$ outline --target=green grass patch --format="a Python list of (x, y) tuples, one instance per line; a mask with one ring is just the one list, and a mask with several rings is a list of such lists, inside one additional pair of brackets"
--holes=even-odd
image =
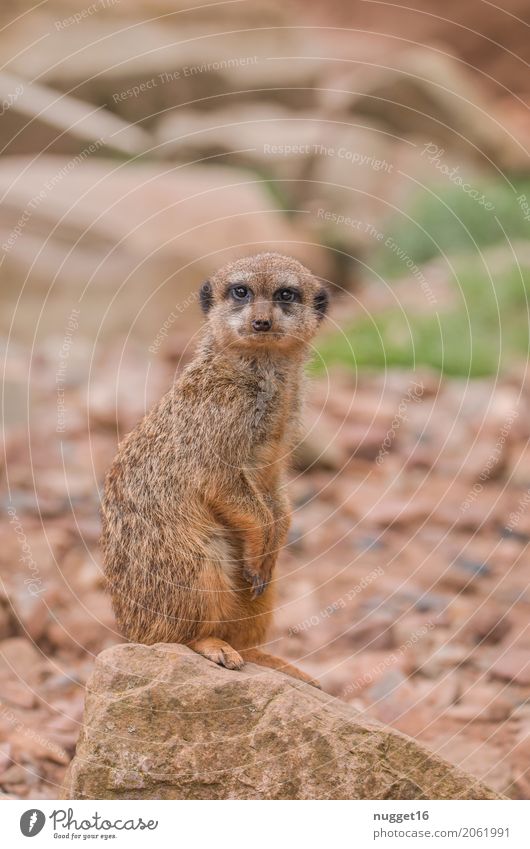
[(514, 266), (491, 281), (484, 268), (466, 259), (457, 271), (455, 306), (445, 311), (433, 306), (430, 312), (405, 313), (398, 308), (385, 310), (369, 317), (363, 314), (343, 328), (343, 332), (335, 332), (324, 335), (318, 345), (319, 356), (314, 367), (318, 371), (337, 363), (348, 365), (354, 368), (371, 367), (380, 368), (429, 366), (448, 375), (479, 377), (493, 374), (515, 358), (527, 359), (530, 337), (529, 329), (530, 267), (523, 268), (522, 273)]
[[(493, 374), (515, 359), (527, 359), (529, 347), (530, 264), (520, 270), (512, 256), (503, 231), (495, 219), (496, 214), (512, 243), (527, 241), (530, 234), (530, 222), (526, 221), (516, 196), (524, 194), (530, 199), (530, 183), (518, 182), (515, 193), (503, 180), (475, 185), (494, 206), (492, 211), (487, 210), (454, 184), (435, 188), (435, 195), (423, 189), (411, 202), (406, 215), (396, 215), (386, 224), (383, 241), (376, 241), (366, 264), (375, 271), (373, 286), (383, 285), (378, 277), (386, 281), (411, 275), (412, 262), (422, 271), (425, 262), (441, 257), (454, 295), (454, 305), (450, 307), (433, 304), (425, 310), (425, 294), (417, 281), (420, 310), (406, 314), (396, 307), (370, 316), (362, 314), (339, 332), (327, 333), (317, 344), (322, 363), (317, 357), (314, 368), (319, 371), (335, 362), (356, 367), (384, 368), (429, 366), (448, 375), (480, 377)], [(397, 251), (384, 243), (390, 239)], [(499, 263), (499, 251), (505, 254)]]
[[(504, 180), (490, 181), (473, 184), (495, 208), (491, 211), (486, 209), (459, 187), (451, 183), (418, 192), (405, 209), (405, 215), (396, 214), (387, 223), (385, 232), (403, 252), (419, 265), (439, 256), (450, 257), (489, 248), (498, 244), (507, 244), (503, 230), (511, 241), (528, 239), (530, 235), (530, 222), (526, 221), (517, 197), (524, 194), (530, 200), (530, 181), (517, 181), (514, 185), (515, 192)], [(399, 277), (406, 273), (402, 260), (384, 246), (384, 242), (375, 245), (370, 257), (370, 263), (376, 272), (386, 277)]]

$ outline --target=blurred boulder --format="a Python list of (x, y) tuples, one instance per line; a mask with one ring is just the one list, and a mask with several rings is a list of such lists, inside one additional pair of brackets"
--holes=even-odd
[(97, 109), (92, 105), (51, 88), (12, 74), (0, 73), (0, 102), (4, 104), (0, 135), (0, 148), (3, 154), (36, 154), (41, 152), (78, 155), (83, 159), (101, 151), (117, 152), (127, 156), (140, 155), (152, 145), (149, 135), (139, 127), (133, 126), (107, 110)]
[[(46, 7), (11, 25), (0, 42), (8, 71), (34, 78), (100, 106), (106, 106), (127, 120), (148, 122), (165, 109), (192, 103), (204, 108), (214, 107), (218, 99), (229, 95), (232, 102), (263, 100), (286, 103), (298, 109), (315, 103), (315, 89), (324, 61), (311, 56), (320, 54), (308, 44), (308, 35), (285, 25), (285, 13), (277, 3), (271, 5), (264, 18), (260, 18), (260, 4), (237, 4), (237, 15), (234, 6), (232, 24), (226, 22), (225, 12), (231, 4), (215, 15), (215, 5), (206, 6), (202, 12), (192, 5), (188, 9), (172, 9), (158, 21), (152, 11), (146, 21), (144, 8), (137, 19), (128, 8), (126, 16), (113, 14), (113, 4), (95, 14), (87, 14), (81, 22), (75, 22), (75, 12)], [(28, 51), (26, 46), (40, 37), (39, 49)]]
[(498, 167), (529, 168), (523, 133), (519, 141), (516, 136), (519, 125), (514, 121), (512, 127), (506, 125), (503, 112), (498, 111), (475, 78), (459, 61), (429, 48), (415, 48), (394, 54), (387, 66), (357, 67), (353, 70), (331, 76), (321, 95), (329, 111), (333, 107), (335, 111), (375, 119), (392, 132), (424, 142), (436, 143), (440, 147), (463, 153), (487, 166), (493, 161)]
[(237, 256), (265, 250), (279, 250), (296, 256), (318, 272), (325, 263), (325, 254), (277, 208), (261, 180), (249, 178), (247, 174), (223, 167), (186, 167), (117, 163), (101, 159), (79, 161), (49, 156), (33, 160), (11, 157), (0, 162), (0, 189), (5, 196), (0, 215), (0, 242), (5, 253), (0, 275), (6, 301), (0, 329), (7, 330), (16, 306), (15, 330), (20, 338), (40, 340), (52, 333), (56, 338), (57, 364), (74, 359), (77, 351), (86, 365), (92, 344), (121, 334), (139, 339), (157, 354), (172, 325), (196, 329), (201, 321), (197, 295), (199, 286), (214, 269)]
[(247, 104), (223, 103), (223, 108), (214, 110), (176, 109), (162, 117), (156, 129), (158, 155), (183, 162), (221, 157), (224, 163), (251, 169), (271, 181), (275, 192), (289, 210), (299, 214), (316, 239), (344, 254), (342, 261), (351, 265), (359, 259), (362, 247), (373, 247), (374, 238), (369, 229), (370, 223), (380, 221), (388, 212), (388, 203), (398, 192), (403, 179), (394, 167), (396, 147), (389, 135), (376, 125), (361, 127), (349, 116), (330, 114), (325, 108), (293, 111), (280, 103), (270, 104), (260, 101)]

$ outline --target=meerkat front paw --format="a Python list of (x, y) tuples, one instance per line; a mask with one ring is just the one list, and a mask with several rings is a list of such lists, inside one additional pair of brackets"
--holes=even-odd
[(276, 560), (276, 556), (266, 555), (259, 565), (260, 566), (247, 563), (243, 568), (243, 575), (246, 581), (251, 585), (254, 599), (261, 596), (267, 587), (269, 585)]
[(244, 567), (243, 572), (244, 579), (251, 585), (253, 595), (255, 598), (261, 596), (267, 586), (268, 580), (263, 577), (258, 573), (248, 567)]

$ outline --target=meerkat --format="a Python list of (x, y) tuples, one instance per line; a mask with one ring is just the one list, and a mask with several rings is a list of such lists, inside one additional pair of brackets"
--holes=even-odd
[(195, 357), (160, 401), (121, 444), (106, 479), (102, 507), (104, 569), (118, 625), (126, 638), (139, 643), (175, 642), (185, 644), (213, 662), (231, 669), (240, 669), (246, 660), (278, 669), (307, 682), (317, 683), (296, 667), (260, 649), (271, 623), (274, 605), (274, 571), (278, 553), (286, 538), (290, 522), (290, 508), (285, 486), (285, 474), (297, 437), (306, 362), (311, 342), (328, 307), (328, 291), (309, 270), (295, 260), (272, 252), (237, 260), (217, 272), (200, 289), (200, 300), (207, 322)]

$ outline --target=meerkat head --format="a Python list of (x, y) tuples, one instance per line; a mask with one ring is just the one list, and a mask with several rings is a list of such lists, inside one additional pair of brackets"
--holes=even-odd
[(304, 347), (315, 334), (328, 306), (328, 294), (324, 286), (314, 277), (310, 271), (294, 259), (274, 253), (264, 253), (255, 256), (243, 258), (226, 266), (213, 275), (202, 287), (200, 297), (203, 310), (208, 317), (210, 329), (217, 343), (222, 347), (251, 353), (274, 350), (288, 352)]

